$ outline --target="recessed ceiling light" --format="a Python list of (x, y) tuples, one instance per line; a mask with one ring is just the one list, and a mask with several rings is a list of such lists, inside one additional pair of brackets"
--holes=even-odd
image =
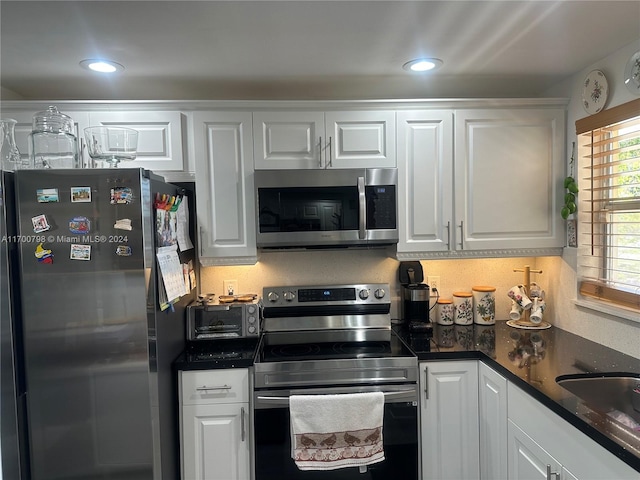
[(423, 72), (435, 70), (443, 65), (443, 61), (439, 59), (435, 58), (422, 58), (418, 59), (415, 59), (408, 62), (403, 65), (403, 69), (413, 72)]
[(115, 73), (113, 72), (124, 70), (124, 66), (120, 64), (108, 60), (94, 59), (85, 59), (80, 62), (80, 64), (83, 68), (97, 72), (104, 73)]

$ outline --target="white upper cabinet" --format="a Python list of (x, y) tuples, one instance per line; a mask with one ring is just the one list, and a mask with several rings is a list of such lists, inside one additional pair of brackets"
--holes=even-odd
[(197, 223), (199, 235), (200, 260), (203, 265), (246, 264), (254, 264), (257, 260), (255, 204), (254, 197), (251, 112), (193, 112), (194, 149), (196, 161), (196, 183)]
[(452, 190), (453, 186), (453, 110), (420, 110), (418, 111), (400, 111), (397, 115), (398, 191), (398, 217), (399, 235), (398, 252), (446, 251), (450, 250), (450, 225), (453, 218)]
[(324, 168), (321, 159), (321, 143), (324, 130), (324, 114), (320, 112), (254, 112), (253, 116), (254, 132), (254, 156), (256, 169), (291, 169)]
[(255, 169), (313, 169), (336, 168), (375, 168), (396, 166), (395, 147), (395, 111), (374, 110), (372, 111), (337, 111), (333, 112), (309, 111), (258, 111), (253, 114)]
[(456, 110), (455, 115), (455, 160), (454, 173), (456, 249), (467, 250), (547, 248), (565, 246), (564, 224), (559, 214), (562, 203), (562, 180), (565, 170), (564, 154), (565, 148), (565, 113), (563, 109), (504, 109), (494, 110), (482, 109)]
[(121, 162), (118, 168), (143, 168), (155, 171), (166, 172), (176, 171), (181, 172), (190, 171), (186, 161), (186, 156), (183, 151), (183, 134), (182, 129), (183, 115), (178, 111), (99, 111), (90, 113), (89, 118), (91, 126), (114, 126), (131, 128), (138, 131), (138, 143), (136, 159), (130, 162)]
[[(395, 111), (376, 111), (357, 111), (329, 112), (325, 113), (325, 131), (329, 139), (329, 151), (328, 168), (383, 168), (396, 167), (396, 148)], [(327, 164), (326, 153), (325, 155), (325, 164)]]
[(563, 202), (562, 181), (564, 173), (565, 112), (563, 108), (479, 108), (455, 110), (410, 110), (397, 112), (399, 193), (399, 232), (398, 259), (468, 256), (506, 256), (526, 250), (532, 255), (560, 254), (565, 242), (564, 224), (559, 214), (559, 207)]

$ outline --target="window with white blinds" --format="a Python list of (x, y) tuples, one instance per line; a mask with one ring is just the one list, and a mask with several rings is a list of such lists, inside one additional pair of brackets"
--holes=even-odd
[(579, 171), (584, 173), (579, 180), (578, 234), (579, 242), (578, 261), (579, 289), (581, 295), (640, 311), (640, 98), (575, 122), (579, 143)]

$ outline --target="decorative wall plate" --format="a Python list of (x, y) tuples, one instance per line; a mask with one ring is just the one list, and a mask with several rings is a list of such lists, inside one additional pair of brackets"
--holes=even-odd
[(608, 95), (608, 83), (606, 78), (602, 72), (598, 70), (592, 70), (586, 77), (584, 81), (582, 95), (583, 105), (588, 114), (594, 114), (600, 112), (604, 107), (606, 103)]
[(640, 51), (637, 51), (630, 57), (626, 65), (624, 73), (624, 82), (628, 90), (632, 93), (636, 95), (640, 95)]

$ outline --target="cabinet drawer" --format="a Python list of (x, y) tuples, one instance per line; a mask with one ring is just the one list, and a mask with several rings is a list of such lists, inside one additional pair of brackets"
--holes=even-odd
[(180, 376), (181, 405), (200, 404), (233, 403), (249, 401), (249, 380), (248, 369), (229, 369), (221, 370), (183, 371)]

